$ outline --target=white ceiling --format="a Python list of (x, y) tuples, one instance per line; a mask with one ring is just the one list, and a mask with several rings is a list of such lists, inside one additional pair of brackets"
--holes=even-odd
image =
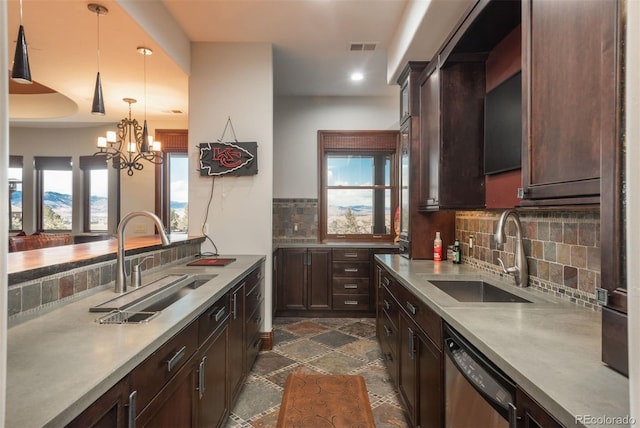
[[(266, 42), (274, 45), (274, 95), (350, 95), (357, 96), (398, 94), (394, 80), (406, 60), (429, 60), (433, 54), (473, 0), (106, 0), (92, 1), (108, 7), (109, 13), (100, 17), (100, 70), (107, 114), (103, 117), (90, 114), (97, 67), (97, 16), (86, 7), (91, 1), (71, 0), (23, 0), (23, 18), (33, 79), (69, 98), (66, 107), (60, 107), (54, 95), (10, 95), (10, 120), (13, 125), (39, 123), (46, 126), (65, 124), (115, 122), (127, 114), (127, 105), (121, 98), (129, 97), (139, 99), (132, 109), (135, 117), (146, 113), (148, 118), (157, 120), (186, 119), (188, 111), (189, 42)], [(9, 41), (15, 41), (19, 24), (19, 0), (7, 0)], [(373, 42), (378, 45), (374, 52), (349, 52), (349, 44), (355, 42)], [(146, 61), (146, 97), (145, 92), (144, 57), (135, 51), (138, 46), (150, 47), (154, 52)], [(349, 80), (350, 72), (362, 71), (366, 79), (355, 84)], [(51, 115), (52, 109), (56, 118), (36, 120), (32, 115)], [(15, 45), (11, 42), (8, 53), (11, 64)]]

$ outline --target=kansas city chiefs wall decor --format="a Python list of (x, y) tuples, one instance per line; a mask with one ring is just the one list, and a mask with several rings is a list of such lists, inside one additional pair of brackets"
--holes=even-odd
[(199, 143), (200, 155), (200, 176), (214, 176), (227, 175), (234, 176), (253, 175), (257, 174), (257, 142), (210, 142), (208, 143)]

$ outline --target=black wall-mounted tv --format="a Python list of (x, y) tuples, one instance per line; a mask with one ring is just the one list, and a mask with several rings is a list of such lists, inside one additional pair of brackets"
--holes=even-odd
[(485, 99), (484, 148), (484, 173), (489, 175), (521, 168), (522, 125), (522, 105), (521, 72), (518, 72), (487, 93)]

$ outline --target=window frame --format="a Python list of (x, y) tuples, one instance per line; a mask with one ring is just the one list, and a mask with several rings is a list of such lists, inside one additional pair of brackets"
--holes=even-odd
[(42, 232), (49, 232), (72, 233), (74, 222), (72, 209), (71, 227), (68, 229), (44, 229), (43, 215), (44, 211), (43, 202), (44, 191), (43, 187), (44, 181), (44, 171), (71, 171), (71, 187), (72, 191), (71, 195), (73, 199), (73, 179), (72, 156), (34, 156), (34, 168), (36, 176), (36, 217), (37, 231)]
[(170, 232), (170, 216), (169, 197), (170, 185), (169, 181), (170, 175), (168, 170), (170, 163), (168, 153), (184, 153), (188, 155), (188, 129), (155, 129), (155, 139), (162, 142), (162, 150), (164, 157), (164, 161), (161, 165), (156, 165), (155, 176), (155, 185), (156, 189), (155, 200), (155, 213), (161, 220), (166, 230)]
[(9, 191), (9, 232), (19, 232), (24, 230), (24, 159), (22, 155), (9, 155), (9, 168), (20, 168), (22, 176), (20, 182), (22, 189), (22, 215), (21, 223), (22, 227), (19, 229), (14, 229), (11, 227), (13, 223), (11, 216), (12, 213), (11, 208), (11, 191)]
[[(82, 213), (83, 222), (82, 229), (85, 233), (101, 233), (108, 232), (109, 228), (108, 223), (106, 229), (102, 230), (91, 230), (90, 219), (91, 221), (90, 208), (91, 176), (90, 172), (93, 170), (103, 169), (108, 171), (108, 162), (105, 156), (95, 155), (97, 156), (80, 156), (79, 161), (79, 167), (82, 173), (82, 186), (83, 190)], [(109, 202), (107, 208), (107, 220), (109, 216), (109, 208), (112, 202)]]
[[(395, 236), (395, 218), (394, 214), (397, 209), (399, 196), (398, 163), (399, 131), (334, 131), (318, 130), (318, 233), (320, 242), (376, 242), (393, 243)], [(328, 196), (327, 192), (330, 188), (353, 189), (363, 188), (370, 189), (391, 189), (391, 207), (390, 229), (388, 233), (380, 234), (329, 234), (327, 220)], [(385, 154), (390, 156), (390, 181), (389, 186), (374, 185), (368, 186), (328, 186), (327, 167), (327, 155), (362, 155), (369, 156), (377, 154)]]

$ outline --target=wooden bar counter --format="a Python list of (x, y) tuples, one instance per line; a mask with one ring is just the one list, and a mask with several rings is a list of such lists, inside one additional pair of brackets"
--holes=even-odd
[[(117, 251), (117, 239), (112, 239), (71, 245), (67, 245), (19, 252), (8, 253), (8, 281), (9, 285), (27, 281), (80, 267), (115, 259)], [(148, 236), (132, 237), (125, 239), (125, 255), (131, 255), (163, 248), (159, 235), (150, 235)], [(184, 244), (202, 242), (205, 237), (169, 234), (170, 244), (166, 248), (176, 247)]]

